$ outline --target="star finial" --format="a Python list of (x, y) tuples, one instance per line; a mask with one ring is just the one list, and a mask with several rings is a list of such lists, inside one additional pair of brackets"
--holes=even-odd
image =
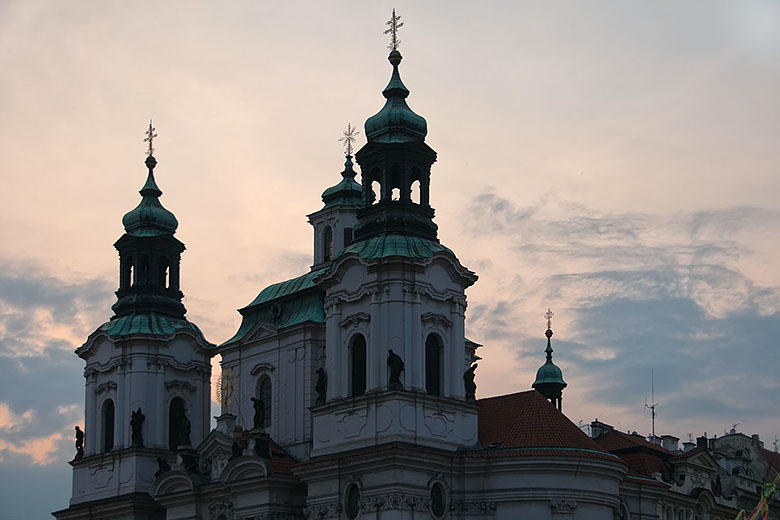
[(353, 146), (352, 146), (355, 141), (355, 137), (361, 133), (355, 128), (351, 127), (351, 123), (348, 124), (347, 130), (343, 131), (343, 137), (339, 138), (339, 142), (343, 142), (345, 147), (345, 156), (351, 156), (353, 150)]
[(382, 33), (386, 35), (391, 34), (391, 42), (387, 47), (392, 51), (397, 50), (398, 45), (402, 42), (397, 38), (397, 31), (405, 24), (400, 21), (401, 16), (396, 16), (395, 9), (393, 9), (392, 16), (390, 20), (386, 22), (386, 25), (390, 27)]
[(150, 119), (149, 127), (146, 133), (147, 137), (144, 140), (144, 142), (148, 142), (147, 156), (151, 157), (154, 151), (153, 146), (153, 139), (157, 137), (157, 133), (154, 133), (156, 129), (152, 125), (152, 120)]
[(547, 321), (547, 326), (548, 330), (551, 330), (551, 321), (554, 315), (554, 313), (548, 307), (548, 311), (544, 314), (545, 318)]

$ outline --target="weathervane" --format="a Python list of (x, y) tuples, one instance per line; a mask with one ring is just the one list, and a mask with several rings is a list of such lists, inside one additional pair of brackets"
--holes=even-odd
[(382, 33), (386, 35), (391, 34), (391, 42), (387, 47), (393, 51), (397, 50), (398, 45), (402, 42), (397, 38), (397, 31), (405, 24), (402, 22), (400, 22), (401, 16), (396, 16), (395, 9), (393, 9), (392, 16), (390, 20), (386, 22), (386, 25), (390, 27)]
[(554, 314), (550, 309), (549, 307), (548, 310), (544, 315), (544, 316), (547, 321), (547, 326), (548, 330), (551, 330), (551, 321)]
[(152, 120), (150, 119), (149, 127), (146, 133), (147, 137), (143, 141), (149, 143), (148, 145), (147, 156), (151, 157), (154, 151), (153, 146), (153, 139), (157, 137), (157, 133), (154, 133), (156, 129), (152, 125)]
[(361, 133), (355, 128), (351, 127), (351, 123), (348, 123), (347, 129), (343, 133), (343, 137), (339, 138), (339, 142), (343, 142), (345, 146), (346, 156), (351, 156), (353, 149), (352, 145), (355, 141), (355, 137)]

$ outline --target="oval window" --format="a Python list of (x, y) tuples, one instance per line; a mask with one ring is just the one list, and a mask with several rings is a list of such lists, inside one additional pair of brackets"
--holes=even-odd
[(434, 518), (439, 519), (443, 518), (446, 509), (445, 506), (445, 492), (442, 484), (436, 481), (433, 485), (430, 491), (431, 509)]
[(354, 520), (358, 517), (359, 511), (360, 491), (358, 487), (355, 483), (350, 483), (347, 487), (344, 500), (344, 508), (346, 516), (349, 520)]

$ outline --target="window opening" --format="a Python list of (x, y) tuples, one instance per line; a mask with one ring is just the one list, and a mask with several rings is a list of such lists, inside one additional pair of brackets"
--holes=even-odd
[(351, 228), (345, 228), (344, 231), (344, 246), (345, 248), (349, 246), (352, 242), (353, 236), (353, 229)]
[(272, 388), (271, 379), (267, 374), (260, 377), (257, 383), (257, 399), (263, 403), (263, 427), (267, 428), (271, 426), (272, 414)]
[(102, 442), (103, 452), (107, 452), (113, 449), (114, 443), (114, 433), (115, 411), (114, 403), (111, 399), (107, 399), (103, 404), (102, 411), (102, 429), (103, 437)]
[(344, 508), (345, 514), (348, 520), (353, 520), (357, 519), (360, 511), (359, 503), (360, 501), (360, 491), (356, 483), (350, 483), (347, 487), (344, 499)]
[(183, 399), (179, 397), (176, 397), (171, 400), (169, 407), (169, 449), (175, 451), (180, 445), (189, 444), (189, 420), (186, 416), (186, 408)]
[(351, 355), (351, 396), (359, 396), (364, 394), (366, 389), (366, 343), (365, 338), (359, 334), (352, 340)]
[(426, 391), (431, 395), (441, 395), (441, 357), (442, 347), (441, 342), (436, 334), (430, 334), (426, 341)]
[(333, 260), (334, 251), (333, 246), (333, 236), (331, 227), (326, 227), (324, 231), (323, 238), (323, 261), (329, 261)]

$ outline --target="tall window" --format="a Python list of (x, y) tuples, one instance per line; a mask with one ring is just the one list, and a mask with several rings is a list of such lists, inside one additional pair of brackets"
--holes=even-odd
[(358, 334), (353, 338), (350, 351), (351, 361), (351, 396), (359, 396), (364, 394), (366, 389), (366, 343), (365, 339), (362, 335)]
[(348, 247), (352, 242), (353, 236), (353, 228), (345, 228), (344, 231), (344, 247)]
[(264, 408), (264, 418), (263, 427), (267, 428), (271, 426), (272, 412), (272, 391), (271, 378), (267, 375), (263, 375), (258, 379), (256, 391), (257, 397), (263, 404)]
[(326, 227), (323, 234), (323, 246), (324, 256), (323, 254), (324, 261), (331, 261), (334, 255), (333, 242), (333, 236), (331, 227)]
[(441, 395), (441, 372), (442, 350), (442, 343), (437, 334), (431, 334), (427, 337), (426, 344), (426, 391), (432, 395)]
[(170, 263), (167, 257), (160, 257), (159, 274), (159, 284), (164, 288), (170, 288), (169, 281), (170, 272), (169, 274)]
[(186, 420), (186, 408), (183, 399), (179, 397), (176, 397), (171, 400), (169, 407), (169, 449), (175, 451), (178, 446), (185, 443), (184, 421)]
[(114, 403), (110, 398), (103, 402), (101, 417), (102, 429), (102, 451), (107, 452), (113, 449), (114, 443), (114, 433), (115, 411)]

